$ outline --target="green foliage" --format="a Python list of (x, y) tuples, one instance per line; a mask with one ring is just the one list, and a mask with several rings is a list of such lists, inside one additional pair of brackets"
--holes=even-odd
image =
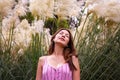
[[(120, 36), (120, 24), (117, 24), (115, 28), (111, 29), (109, 26), (110, 22), (105, 22), (103, 18), (95, 19), (94, 20), (94, 16), (87, 16), (84, 23), (85, 25), (87, 21), (86, 20), (89, 19), (89, 21), (87, 24), (87, 26), (83, 25), (83, 29), (80, 31), (82, 32), (76, 31), (76, 34), (79, 36), (75, 36), (74, 39), (77, 41), (76, 48), (79, 55), (78, 55), (80, 63), (81, 73), (81, 80), (120, 80), (120, 61)], [(12, 41), (13, 30), (11, 28), (10, 32), (8, 44), (6, 44), (4, 51), (3, 48), (0, 48), (0, 79), (3, 80), (35, 80), (36, 72), (37, 68), (37, 64), (39, 57), (45, 54), (47, 50), (46, 49), (44, 44), (44, 34), (37, 34), (32, 35), (32, 40), (28, 48), (26, 50), (25, 48), (24, 54), (20, 54), (16, 53), (15, 54), (11, 54), (12, 46), (11, 47)], [(68, 28), (68, 24), (66, 19), (62, 21), (51, 18), (47, 20), (45, 23), (45, 27), (51, 28), (52, 35), (58, 28), (63, 27)], [(84, 37), (82, 34), (84, 31)]]
[(56, 31), (58, 26), (57, 23), (57, 19), (55, 18), (48, 18), (45, 22), (45, 23), (44, 27), (47, 28), (51, 29), (50, 30), (50, 34), (52, 34)]
[(69, 24), (67, 20), (61, 19), (62, 20), (58, 20), (58, 25), (59, 27), (57, 28), (69, 28)]
[(80, 32), (79, 36), (78, 41), (76, 46), (79, 56), (81, 71), (81, 80), (119, 80), (120, 78), (120, 61), (119, 63), (120, 57), (120, 28), (120, 24), (117, 24), (115, 28), (110, 29), (110, 26), (108, 27), (107, 28), (108, 24), (102, 18), (96, 19), (94, 20), (93, 18), (94, 16), (90, 18), (88, 15), (87, 19), (89, 18), (90, 21), (88, 23), (87, 28), (85, 32), (85, 36), (84, 37), (80, 37), (82, 36)]
[(50, 34), (54, 34), (59, 28), (69, 28), (69, 24), (67, 20), (63, 19), (52, 18), (48, 18), (45, 22), (45, 23), (44, 27), (47, 28), (51, 29), (50, 30)]
[(26, 12), (26, 15), (23, 16), (19, 16), (19, 19), (22, 21), (24, 19), (28, 20), (29, 23), (33, 23), (31, 22), (34, 21), (34, 17), (31, 12)]
[(2, 53), (0, 53), (0, 79), (3, 80), (35, 80), (36, 73), (37, 67), (37, 63), (39, 59), (39, 57), (43, 55), (45, 53), (42, 46), (41, 42), (42, 38), (39, 34), (36, 34), (32, 36), (32, 39), (31, 44), (27, 50), (26, 49), (23, 55), (21, 54), (11, 54), (9, 50), (9, 52), (6, 51)]
[(1, 41), (2, 39), (2, 35), (1, 37), (2, 33), (2, 16), (0, 16), (0, 52), (2, 52), (2, 45), (1, 47), (2, 43)]

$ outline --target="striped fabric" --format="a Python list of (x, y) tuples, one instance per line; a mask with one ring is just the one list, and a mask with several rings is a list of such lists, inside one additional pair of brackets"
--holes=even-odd
[(43, 80), (72, 80), (72, 72), (70, 71), (68, 63), (66, 63), (56, 68), (55, 68), (48, 64), (47, 60), (46, 58), (44, 65), (43, 66), (42, 79)]

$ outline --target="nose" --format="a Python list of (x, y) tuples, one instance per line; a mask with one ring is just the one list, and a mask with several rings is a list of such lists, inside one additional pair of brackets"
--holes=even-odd
[(65, 38), (65, 34), (62, 34), (62, 37)]

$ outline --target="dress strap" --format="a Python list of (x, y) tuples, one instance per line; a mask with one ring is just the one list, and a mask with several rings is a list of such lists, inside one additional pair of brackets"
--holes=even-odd
[(47, 56), (46, 56), (44, 61), (44, 65), (48, 64), (47, 63)]

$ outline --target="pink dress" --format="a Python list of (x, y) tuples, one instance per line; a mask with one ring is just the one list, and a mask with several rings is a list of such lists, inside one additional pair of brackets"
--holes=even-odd
[(56, 68), (55, 68), (48, 64), (47, 59), (46, 59), (44, 64), (43, 67), (42, 76), (42, 80), (72, 80), (72, 72), (69, 68), (69, 67), (68, 63), (66, 63)]

